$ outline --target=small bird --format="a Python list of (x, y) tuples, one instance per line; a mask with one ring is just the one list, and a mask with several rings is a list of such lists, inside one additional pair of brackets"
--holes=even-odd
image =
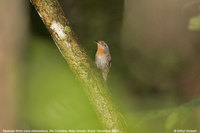
[(99, 40), (101, 41), (95, 41), (97, 45), (97, 50), (95, 60), (95, 64), (96, 62), (97, 68), (99, 68), (102, 72), (102, 74), (104, 81), (107, 81), (107, 78), (109, 70), (111, 66), (111, 57), (108, 45), (103, 41)]

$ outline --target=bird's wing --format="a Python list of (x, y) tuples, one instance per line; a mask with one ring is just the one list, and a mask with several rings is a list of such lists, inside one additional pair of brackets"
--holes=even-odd
[(111, 67), (111, 63), (112, 61), (110, 55), (108, 59), (109, 63), (109, 67)]

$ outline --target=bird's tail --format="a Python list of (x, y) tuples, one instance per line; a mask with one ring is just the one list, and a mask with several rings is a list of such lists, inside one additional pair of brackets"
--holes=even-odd
[(102, 75), (105, 82), (107, 81), (108, 72), (102, 72)]

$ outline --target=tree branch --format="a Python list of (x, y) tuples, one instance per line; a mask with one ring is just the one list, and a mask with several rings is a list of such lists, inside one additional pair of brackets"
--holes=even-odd
[(96, 70), (93, 66), (94, 63), (91, 62), (83, 50), (78, 43), (77, 39), (70, 26), (68, 20), (64, 16), (63, 10), (61, 8), (57, 0), (31, 0), (41, 18), (49, 31), (58, 48), (65, 59), (68, 63), (72, 70), (80, 81), (84, 87), (84, 89), (98, 117), (102, 123), (105, 128), (113, 130), (113, 129), (118, 130), (119, 133), (125, 133), (126, 129), (125, 122), (111, 100), (110, 94), (100, 74)]

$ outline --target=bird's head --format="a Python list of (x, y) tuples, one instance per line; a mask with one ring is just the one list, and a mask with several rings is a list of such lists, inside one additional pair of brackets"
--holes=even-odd
[(96, 43), (98, 48), (97, 49), (97, 53), (96, 54), (97, 56), (101, 56), (102, 57), (107, 55), (108, 53), (109, 55), (109, 50), (108, 46), (105, 42), (100, 40), (101, 41), (95, 41), (95, 43)]
[(95, 42), (98, 46), (98, 49), (104, 49), (104, 50), (108, 49), (108, 46), (104, 41), (100, 40), (99, 41), (95, 41)]

